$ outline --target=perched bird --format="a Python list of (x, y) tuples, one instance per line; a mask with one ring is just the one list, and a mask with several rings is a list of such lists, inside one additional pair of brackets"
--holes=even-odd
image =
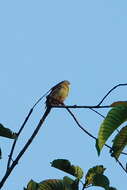
[(61, 82), (56, 85), (52, 88), (50, 94), (45, 98), (47, 98), (46, 103), (46, 107), (54, 106), (58, 105), (63, 104), (64, 101), (68, 95), (69, 91), (69, 88), (70, 82), (66, 80), (65, 80)]

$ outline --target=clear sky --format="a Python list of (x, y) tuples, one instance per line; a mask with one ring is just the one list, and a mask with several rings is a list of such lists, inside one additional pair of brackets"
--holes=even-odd
[[(127, 83), (127, 1), (111, 0), (81, 0), (77, 1), (73, 0), (35, 0), (21, 0), (23, 1), (12, 0), (0, 1), (0, 98), (0, 122), (7, 127), (17, 132), (25, 117), (31, 107), (39, 97), (55, 84), (63, 80), (69, 80), (71, 83), (71, 90), (68, 98), (65, 104), (72, 105), (94, 105), (98, 103), (108, 90), (118, 83)], [(50, 167), (50, 162), (55, 159), (60, 158), (65, 158), (70, 160), (73, 164), (78, 165), (83, 168), (86, 173), (89, 168), (102, 163), (107, 169), (105, 173), (111, 180), (111, 185), (121, 190), (126, 190), (126, 182), (127, 176), (115, 161), (109, 154), (108, 149), (104, 148), (100, 157), (98, 158), (95, 148), (95, 142), (78, 128), (72, 119), (64, 109), (54, 109), (47, 119), (34, 141), (16, 167), (3, 188), (4, 190), (15, 189), (20, 190), (32, 179), (38, 182), (48, 178), (61, 178), (67, 174)], [(82, 125), (93, 134), (97, 135), (98, 130), (102, 120), (99, 116), (89, 110), (73, 110)], [(37, 124), (44, 111), (44, 100), (35, 110), (24, 131), (15, 150), (15, 155), (19, 152)], [(6, 167), (6, 162), (11, 148), (12, 140), (1, 138), (1, 146), (3, 153), (3, 157), (1, 161), (1, 168), (0, 177), (2, 177)], [(121, 87), (113, 92), (109, 98), (103, 103), (107, 105), (116, 100), (127, 100), (127, 87)], [(106, 114), (106, 110), (102, 110), (102, 114)], [(125, 162), (126, 157), (120, 159)], [(98, 188), (90, 188), (93, 190)]]

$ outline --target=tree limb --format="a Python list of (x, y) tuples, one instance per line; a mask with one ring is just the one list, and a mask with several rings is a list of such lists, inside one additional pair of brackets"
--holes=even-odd
[(51, 107), (48, 107), (45, 112), (41, 119), (40, 120), (36, 128), (31, 136), (28, 140), (26, 144), (24, 146), (20, 152), (17, 156), (15, 160), (14, 160), (12, 164), (8, 169), (5, 174), (0, 183), (0, 189), (1, 189), (7, 179), (16, 165), (18, 164), (18, 162), (23, 155), (26, 151), (29, 146), (32, 142), (35, 137), (39, 131), (43, 123), (51, 110)]
[(33, 111), (37, 104), (48, 94), (51, 89), (44, 94), (44, 95), (39, 98), (30, 110), (24, 121), (19, 130), (17, 134), (17, 137), (14, 141), (12, 145), (12, 146), (8, 160), (7, 165), (7, 171), (9, 169), (11, 162), (13, 153), (17, 142), (18, 138), (25, 126)]

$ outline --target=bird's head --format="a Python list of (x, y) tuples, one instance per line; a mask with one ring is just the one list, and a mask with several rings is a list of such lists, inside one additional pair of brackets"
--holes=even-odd
[(70, 85), (70, 82), (67, 80), (65, 80), (60, 83), (63, 83), (67, 85)]

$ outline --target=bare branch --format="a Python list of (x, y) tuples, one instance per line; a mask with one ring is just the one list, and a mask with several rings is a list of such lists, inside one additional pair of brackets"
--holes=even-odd
[(48, 94), (50, 90), (46, 92), (43, 96), (39, 98), (30, 110), (24, 121), (19, 130), (17, 134), (17, 137), (14, 141), (12, 145), (11, 151), (9, 157), (7, 164), (7, 171), (9, 169), (11, 162), (13, 153), (17, 142), (18, 138), (25, 126), (33, 111), (37, 104)]
[(20, 152), (17, 156), (15, 160), (14, 160), (12, 164), (8, 169), (5, 174), (0, 183), (0, 190), (1, 188), (4, 184), (14, 168), (18, 163), (18, 162), (23, 155), (26, 151), (29, 146), (32, 142), (35, 137), (39, 131), (43, 123), (51, 110), (50, 106), (49, 108), (47, 108), (44, 114), (40, 120), (36, 128), (33, 133), (24, 146)]
[(115, 86), (111, 89), (109, 91), (102, 99), (99, 103), (98, 105), (99, 107), (102, 103), (111, 92), (117, 88), (121, 86), (127, 86), (127, 83), (122, 83), (124, 84), (119, 84)]
[(83, 131), (88, 135), (94, 139), (97, 140), (97, 138), (90, 133), (85, 129), (84, 130), (84, 126), (83, 128), (82, 126), (79, 122), (75, 116), (69, 108), (66, 108), (66, 109), (73, 118), (77, 124), (79, 128)]
[[(105, 119), (105, 116), (104, 116), (99, 112), (95, 110), (92, 108), (89, 109), (93, 111), (96, 113), (100, 116)], [(119, 130), (117, 129), (116, 130), (119, 134)]]
[(96, 109), (101, 108), (111, 108), (112, 106), (111, 105), (101, 106), (97, 105), (93, 106), (89, 106), (83, 105), (85, 106), (72, 105), (74, 106), (68, 105), (63, 106), (65, 105), (54, 106), (56, 105), (52, 106), (54, 108), (71, 108), (75, 109), (80, 108), (88, 108), (86, 109), (90, 108), (88, 109), (94, 108), (98, 108)]
[[(97, 138), (90, 133), (85, 129), (83, 128), (74, 115), (69, 109), (70, 108), (66, 108), (69, 113), (73, 118), (81, 130), (85, 131), (84, 132), (95, 140), (97, 140)], [(127, 173), (127, 171), (119, 160), (117, 159), (118, 162), (121, 168)], [(112, 148), (108, 145), (106, 143), (105, 146), (109, 148), (110, 149)], [(122, 152), (122, 154), (123, 154), (127, 155), (127, 153)]]
[(127, 173), (127, 171), (124, 167), (122, 163), (117, 159), (115, 158), (122, 169)]
[(96, 113), (100, 116), (105, 119), (105, 116), (100, 113), (92, 108), (89, 109)]
[[(67, 110), (73, 118), (74, 120), (77, 124), (80, 129), (84, 132), (95, 140), (97, 140), (97, 137), (96, 137), (89, 132), (85, 129), (84, 128), (79, 122), (75, 116), (69, 108), (66, 108)], [(104, 145), (110, 149), (111, 149), (113, 148), (106, 144)], [(127, 153), (122, 152), (121, 154), (127, 155)]]

